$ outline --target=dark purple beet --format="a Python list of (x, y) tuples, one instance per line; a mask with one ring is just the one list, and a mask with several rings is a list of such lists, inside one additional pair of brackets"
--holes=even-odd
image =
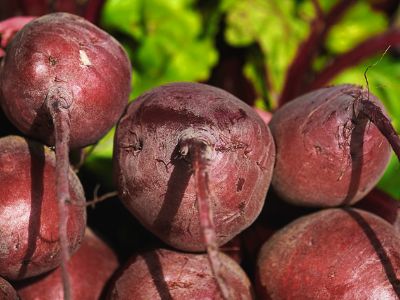
[(274, 159), (274, 144), (268, 128), (250, 107), (225, 91), (207, 85), (195, 83), (174, 83), (157, 88), (141, 96), (128, 107), (117, 128), (114, 153), (115, 173), (121, 198), (129, 210), (150, 230), (167, 243), (179, 249), (191, 251), (203, 251), (205, 248), (202, 236), (196, 200), (195, 181), (192, 175), (193, 172), (186, 146), (182, 140), (191, 135), (196, 138), (206, 140), (209, 145), (209, 189), (211, 193), (211, 204), (219, 245), (224, 244), (252, 223), (260, 212), (270, 182)]
[(400, 292), (399, 278), (400, 274), (400, 236), (393, 226), (380, 217), (365, 211), (350, 209), (327, 209), (299, 218), (273, 235), (261, 248), (258, 259), (257, 282), (257, 292), (260, 299), (269, 299), (273, 300), (286, 299), (341, 299), (345, 300), (362, 299), (398, 299)]
[(33, 20), (23, 27), (13, 38), (2, 61), (0, 72), (1, 105), (5, 113), (14, 125), (24, 133), (56, 147), (56, 159), (57, 197), (59, 205), (60, 222), (59, 227), (62, 250), (62, 267), (65, 286), (65, 298), (70, 300), (68, 273), (66, 269), (68, 259), (66, 225), (66, 210), (65, 205), (70, 199), (68, 188), (69, 148), (79, 148), (97, 141), (117, 122), (127, 104), (131, 85), (131, 65), (126, 53), (120, 44), (106, 32), (80, 17), (66, 13), (52, 13)]
[(277, 152), (276, 162), (272, 182), (273, 187), (282, 198), (296, 205), (328, 207), (355, 203), (368, 193), (375, 185), (383, 173), (388, 163), (391, 153), (391, 148), (385, 136), (390, 140), (397, 154), (399, 149), (397, 136), (386, 117), (382, 106), (377, 98), (360, 87), (352, 85), (340, 85), (320, 89), (309, 93), (293, 100), (276, 111), (271, 119), (270, 126), (276, 145)]
[[(52, 150), (38, 143), (15, 136), (0, 138), (0, 193), (1, 197), (0, 206), (0, 276), (13, 280), (26, 278), (41, 274), (55, 268), (60, 265), (61, 258), (58, 226), (59, 222), (58, 203), (56, 198), (55, 177), (55, 156)], [(79, 180), (73, 171), (69, 168), (69, 188), (72, 203), (66, 205), (68, 218), (67, 227), (68, 248), (70, 253), (74, 253), (78, 249), (83, 238), (86, 222), (86, 215), (85, 200), (82, 187)]]
[(197, 251), (207, 250), (211, 266), (224, 299), (230, 299), (229, 287), (221, 276), (221, 264), (218, 258), (218, 246), (227, 242), (253, 222), (260, 212), (270, 183), (275, 155), (274, 143), (268, 127), (251, 107), (223, 90), (199, 83), (174, 83), (156, 88), (144, 94), (129, 106), (117, 127), (114, 152), (115, 172), (120, 196), (125, 205), (137, 218), (142, 224), (169, 245), (182, 250)]
[[(158, 249), (134, 256), (121, 271), (113, 283), (107, 299), (118, 300), (128, 299), (143, 300), (151, 299), (176, 300), (197, 300), (210, 299), (217, 300), (222, 299), (207, 260), (207, 255), (201, 254), (191, 254), (162, 249)], [(231, 286), (232, 294), (230, 300), (245, 300), (254, 298), (251, 284), (245, 273), (236, 262), (224, 254), (220, 253), (220, 259), (222, 264), (223, 276), (226, 282)]]
[(65, 13), (53, 13), (38, 18), (29, 23), (16, 34), (9, 46), (2, 62), (0, 77), (2, 96), (1, 104), (4, 111), (11, 121), (24, 133), (40, 139), (48, 144), (54, 145), (53, 122), (48, 110), (48, 98), (51, 93), (60, 95), (61, 106), (68, 111), (70, 126), (70, 148), (77, 148), (94, 143), (112, 127), (121, 115), (127, 103), (130, 90), (131, 69), (129, 59), (120, 44), (107, 33), (80, 17)]

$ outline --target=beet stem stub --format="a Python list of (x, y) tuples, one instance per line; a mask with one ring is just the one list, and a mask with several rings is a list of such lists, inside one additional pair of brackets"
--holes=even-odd
[(64, 88), (57, 87), (49, 91), (46, 99), (46, 103), (52, 119), (54, 127), (56, 160), (56, 191), (59, 213), (59, 234), (61, 249), (61, 269), (63, 285), (64, 299), (69, 300), (71, 299), (71, 291), (70, 280), (67, 265), (69, 257), (67, 230), (67, 211), (66, 204), (70, 201), (69, 186), (69, 179), (68, 175), (69, 169), (69, 151), (70, 129), (70, 121), (68, 109), (71, 103), (72, 97)]
[(387, 116), (383, 113), (382, 109), (370, 100), (361, 100), (361, 113), (371, 121), (379, 130), (383, 134), (390, 144), (400, 162), (400, 139), (393, 126)]
[(206, 247), (208, 255), (208, 258), (212, 272), (217, 282), (217, 284), (222, 296), (226, 300), (231, 299), (230, 294), (231, 296), (230, 290), (223, 277), (222, 265), (220, 260), (215, 228), (212, 211), (210, 205), (210, 201), (209, 180), (207, 167), (209, 162), (210, 148), (209, 144), (201, 139), (192, 138), (184, 141), (181, 145), (181, 153), (190, 156), (192, 166), (194, 174), (196, 195), (199, 213), (200, 224), (202, 229), (204, 243)]

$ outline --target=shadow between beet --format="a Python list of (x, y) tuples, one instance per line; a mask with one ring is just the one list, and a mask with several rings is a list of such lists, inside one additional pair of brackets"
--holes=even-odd
[(391, 263), (390, 259), (383, 246), (373, 229), (363, 217), (356, 211), (350, 208), (343, 208), (344, 211), (348, 213), (353, 220), (358, 224), (368, 239), (370, 243), (374, 249), (381, 263), (385, 273), (388, 280), (392, 286), (397, 296), (400, 298), (400, 280), (397, 278), (395, 270), (392, 263)]

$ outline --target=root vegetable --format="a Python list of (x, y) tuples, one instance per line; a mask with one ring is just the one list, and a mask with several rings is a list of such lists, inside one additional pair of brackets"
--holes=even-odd
[(400, 274), (400, 236), (392, 225), (376, 215), (361, 210), (349, 209), (327, 209), (299, 218), (275, 234), (265, 243), (260, 251), (258, 259), (257, 284), (258, 296), (262, 299), (276, 300), (281, 299), (341, 299), (345, 300), (362, 299), (398, 299), (400, 292), (398, 281)]
[[(183, 253), (162, 249), (149, 251), (134, 257), (124, 268), (120, 273), (113, 284), (107, 299), (112, 300), (124, 300), (133, 299), (140, 300), (155, 299), (183, 300), (190, 299), (194, 300), (207, 299), (222, 299), (211, 270), (207, 261), (207, 256), (203, 254), (191, 254)], [(232, 288), (231, 300), (239, 300), (253, 299), (253, 293), (250, 281), (237, 263), (224, 254), (219, 253), (224, 277), (226, 281)]]
[(68, 189), (69, 148), (76, 149), (96, 142), (117, 122), (127, 103), (130, 91), (131, 65), (127, 56), (121, 45), (106, 32), (80, 17), (66, 13), (53, 13), (34, 19), (17, 32), (8, 47), (0, 69), (0, 83), (2, 98), (0, 103), (5, 113), (14, 125), (24, 133), (56, 147), (57, 165), (57, 196), (59, 204), (60, 226), (60, 238), (62, 246), (62, 266), (65, 285), (65, 298), (69, 299), (69, 282), (66, 264), (69, 258), (67, 248), (65, 203), (70, 200)]
[[(61, 262), (61, 248), (58, 229), (59, 217), (55, 185), (55, 156), (53, 151), (38, 143), (15, 136), (9, 136), (0, 139), (0, 191), (1, 198), (0, 205), (0, 276), (13, 280), (26, 278), (41, 274), (57, 267)], [(86, 215), (83, 190), (78, 178), (73, 171), (69, 168), (69, 190), (72, 202), (79, 205), (67, 204), (67, 237), (69, 253), (74, 253), (78, 248), (83, 238), (86, 222)]]
[(116, 177), (120, 196), (125, 205), (137, 218), (142, 224), (166, 243), (178, 249), (190, 251), (207, 251), (218, 281), (218, 261), (216, 251), (218, 246), (227, 242), (251, 224), (260, 213), (271, 179), (275, 153), (274, 143), (268, 128), (252, 108), (225, 91), (207, 85), (196, 83), (174, 83), (156, 88), (144, 94), (131, 104), (117, 126), (114, 157)]
[(298, 98), (283, 106), (274, 113), (270, 123), (270, 127), (276, 144), (277, 152), (276, 162), (272, 182), (273, 187), (282, 198), (294, 204), (307, 206), (324, 207), (352, 204), (364, 197), (375, 185), (385, 170), (391, 154), (390, 142), (396, 153), (400, 158), (400, 147), (399, 138), (390, 123), (382, 106), (376, 97), (360, 87), (352, 85), (340, 85), (320, 89), (309, 93)]
[[(89, 229), (87, 228), (83, 242), (78, 251), (73, 255), (68, 263), (68, 268), (71, 279), (71, 287), (74, 295), (74, 299), (85, 300), (98, 300), (105, 290), (106, 284), (118, 266), (117, 258), (113, 251)], [(50, 273), (18, 283), (16, 288), (22, 300), (41, 300), (39, 299), (63, 300), (63, 285), (61, 271), (59, 268)]]

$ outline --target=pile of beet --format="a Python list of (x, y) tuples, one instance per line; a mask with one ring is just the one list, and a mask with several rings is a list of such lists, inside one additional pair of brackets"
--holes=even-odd
[[(379, 100), (366, 89), (350, 84), (323, 88), (294, 99), (277, 110), (268, 125), (254, 109), (226, 91), (206, 84), (182, 82), (163, 85), (146, 92), (128, 104), (131, 87), (131, 63), (121, 45), (108, 34), (82, 18), (67, 13), (54, 13), (30, 20), (15, 32), (0, 63), (0, 102), (5, 126), (1, 128), (0, 155), (0, 299), (306, 299), (398, 299), (400, 295), (400, 239), (397, 202), (375, 188), (388, 163), (392, 149), (400, 158), (400, 140)], [(112, 173), (118, 195), (99, 203), (101, 197), (88, 202), (93, 185), (84, 166), (80, 171), (72, 156), (84, 153), (82, 148), (95, 143), (116, 125)]]

